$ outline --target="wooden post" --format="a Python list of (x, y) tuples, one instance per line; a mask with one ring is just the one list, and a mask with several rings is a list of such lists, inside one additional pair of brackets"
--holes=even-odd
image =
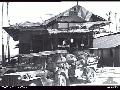
[(33, 38), (34, 38), (32, 34), (32, 36), (30, 46), (30, 53), (33, 52)]
[(50, 37), (51, 47), (52, 51), (53, 50), (53, 46), (52, 39)]
[[(4, 52), (4, 44), (3, 39), (3, 35), (4, 33), (2, 28), (2, 65), (4, 66), (5, 61)], [(2, 18), (1, 25), (2, 23), (1, 27), (3, 28), (3, 15), (4, 5), (4, 1), (2, 4)]]
[(44, 50), (44, 38), (43, 40), (43, 52)]
[(116, 19), (117, 13), (115, 13), (115, 18), (116, 28), (116, 32), (117, 30), (117, 20)]
[(77, 7), (78, 5), (78, 0), (77, 2)]
[(9, 41), (10, 37), (9, 34), (7, 38), (8, 50), (8, 61), (10, 61), (10, 48)]
[(69, 30), (69, 21), (68, 23), (68, 32)]

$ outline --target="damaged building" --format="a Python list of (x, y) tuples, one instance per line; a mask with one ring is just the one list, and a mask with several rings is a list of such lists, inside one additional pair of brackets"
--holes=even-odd
[(94, 14), (83, 7), (78, 5), (75, 6), (49, 19), (44, 21), (42, 24), (38, 24), (27, 22), (21, 25), (21, 24), (14, 26), (7, 27), (3, 27), (3, 28), (15, 41), (19, 41), (19, 44), (17, 45), (19, 48), (19, 52), (20, 54), (37, 53), (41, 51), (47, 51), (61, 49), (65, 49), (71, 52), (75, 50), (83, 50), (88, 49), (93, 47), (93, 39), (94, 29), (99, 28), (108, 24), (109, 24), (109, 22), (103, 18), (99, 16)]

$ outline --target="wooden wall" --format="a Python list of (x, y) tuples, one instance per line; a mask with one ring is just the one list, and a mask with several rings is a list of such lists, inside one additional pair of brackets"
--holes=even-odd
[(116, 46), (118, 47), (110, 48), (105, 48), (94, 50), (94, 54), (100, 57), (102, 65), (104, 66), (115, 67), (120, 67), (120, 46)]
[(30, 48), (31, 42), (30, 44), (31, 40), (31, 36), (30, 32), (26, 31), (27, 32), (20, 32), (19, 35), (19, 53), (21, 54), (25, 54), (30, 53)]

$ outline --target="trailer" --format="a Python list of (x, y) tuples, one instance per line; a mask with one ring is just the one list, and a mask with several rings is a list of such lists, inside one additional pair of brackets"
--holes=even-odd
[(15, 56), (14, 58), (17, 57), (15, 61), (15, 59), (11, 59), (11, 61), (14, 60), (14, 65), (12, 64), (10, 68), (10, 66), (11, 62), (8, 63), (9, 69), (5, 71), (1, 77), (2, 85), (5, 86), (69, 86), (71, 82), (71, 80), (74, 81), (78, 79), (81, 80), (86, 80), (86, 82), (90, 82), (90, 83), (95, 81), (96, 70), (97, 64), (97, 58), (89, 55), (82, 51), (78, 51), (77, 53), (70, 54), (67, 50), (57, 50), (53, 51), (45, 51), (37, 53), (25, 54), (20, 54)]

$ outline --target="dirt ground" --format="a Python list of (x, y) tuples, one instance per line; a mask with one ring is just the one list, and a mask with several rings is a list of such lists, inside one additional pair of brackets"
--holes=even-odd
[(120, 67), (105, 67), (103, 68), (97, 68), (96, 73), (96, 78), (94, 82), (92, 83), (86, 83), (81, 81), (81, 82), (76, 83), (72, 83), (71, 86), (87, 86), (85, 85), (90, 86), (88, 85), (93, 86), (103, 86), (116, 85), (120, 85)]
[[(78, 80), (75, 82), (71, 82), (70, 86), (106, 86), (115, 85), (119, 85), (120, 87), (120, 67), (106, 67), (102, 68), (97, 68), (96, 72), (96, 76), (95, 81), (91, 83), (87, 83), (86, 81), (82, 80)], [(1, 78), (0, 80), (1, 82)]]

